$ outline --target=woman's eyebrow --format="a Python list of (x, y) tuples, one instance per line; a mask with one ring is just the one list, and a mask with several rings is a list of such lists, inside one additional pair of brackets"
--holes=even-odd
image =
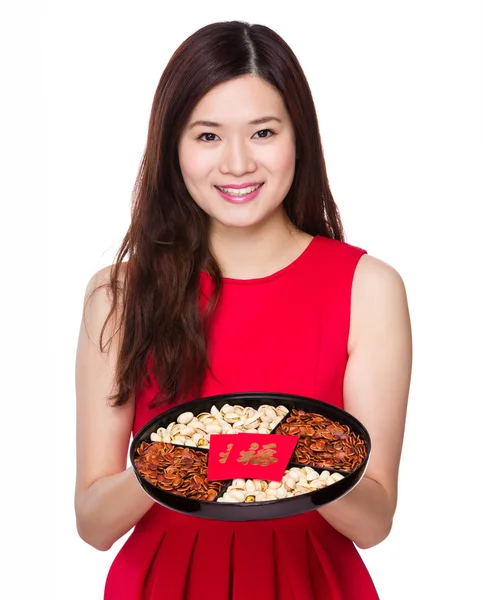
[[(218, 127), (223, 127), (223, 125), (212, 121), (204, 120), (197, 120), (189, 125), (188, 129), (192, 129), (196, 126), (202, 126), (215, 128)], [(272, 121), (283, 122), (280, 118), (273, 116), (267, 116), (247, 122), (250, 125), (258, 125), (266, 123)]]

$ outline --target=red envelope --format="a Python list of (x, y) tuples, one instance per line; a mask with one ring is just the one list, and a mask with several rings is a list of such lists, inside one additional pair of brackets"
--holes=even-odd
[(272, 434), (238, 433), (240, 434), (210, 434), (210, 446), (208, 454), (208, 468), (207, 477), (208, 481), (242, 478), (259, 479), (271, 481), (281, 481), (284, 473), (295, 449), (299, 436), (292, 436)]

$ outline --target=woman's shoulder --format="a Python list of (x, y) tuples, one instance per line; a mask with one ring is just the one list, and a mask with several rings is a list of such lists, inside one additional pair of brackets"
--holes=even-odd
[(351, 326), (350, 347), (360, 334), (365, 335), (365, 331), (373, 331), (386, 327), (387, 331), (391, 330), (395, 334), (402, 327), (406, 328), (409, 321), (408, 303), (405, 285), (402, 276), (395, 267), (376, 257), (366, 253), (360, 257), (355, 270), (352, 284), (351, 303)]
[(121, 262), (119, 266), (116, 277), (114, 268), (115, 264), (106, 266), (94, 272), (90, 278), (86, 286), (84, 300), (84, 315), (87, 321), (95, 330), (100, 329), (110, 314), (113, 307), (113, 285), (114, 277), (118, 284), (115, 286), (118, 292), (116, 306), (116, 313), (118, 317), (122, 312), (122, 305), (123, 295), (121, 289), (124, 283), (128, 267), (128, 262)]
[(354, 283), (359, 286), (369, 289), (378, 289), (382, 286), (397, 287), (404, 286), (403, 280), (401, 275), (395, 267), (381, 259), (374, 256), (366, 252), (360, 258), (357, 264), (354, 276)]
[[(101, 285), (110, 283), (116, 264), (114, 263), (101, 268), (93, 273), (89, 280), (87, 288), (95, 288)], [(118, 263), (118, 267), (117, 280), (119, 281), (124, 282), (128, 268), (129, 268), (129, 261)]]

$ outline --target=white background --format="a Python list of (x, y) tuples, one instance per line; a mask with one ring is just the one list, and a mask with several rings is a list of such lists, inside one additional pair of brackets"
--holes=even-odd
[(73, 506), (75, 458), (75, 356), (85, 285), (96, 270), (110, 264), (129, 223), (131, 192), (145, 142), (151, 101), (163, 69), (177, 46), (196, 29), (213, 21), (237, 19), (268, 25), (288, 41), (303, 66), (316, 103), (331, 188), (342, 215), (348, 241), (397, 268), (406, 283), (414, 335), (414, 364), (406, 435), (401, 466), (399, 503), (392, 533), (385, 543), (361, 553), (383, 600), (483, 598), (480, 583), (481, 498), (475, 492), (481, 461), (482, 294), (478, 289), (483, 269), (478, 211), (482, 201), (482, 3), (465, 0), (444, 1), (244, 2), (234, 7), (227, 2), (83, 1), (5, 4), (1, 17), (2, 95), (2, 327), (4, 354), (2, 380), (3, 429), (5, 433), (2, 541), (10, 558), (1, 580), (2, 598), (53, 598), (75, 600), (101, 600), (106, 573), (123, 540), (103, 554), (77, 538)]

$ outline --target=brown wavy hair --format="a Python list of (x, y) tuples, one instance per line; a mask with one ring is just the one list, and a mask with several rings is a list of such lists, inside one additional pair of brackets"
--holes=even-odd
[[(116, 333), (121, 330), (115, 379), (117, 392), (108, 397), (114, 406), (122, 405), (133, 396), (144, 378), (150, 382), (147, 366), (149, 357), (160, 389), (150, 406), (170, 405), (183, 401), (190, 392), (198, 398), (203, 380), (210, 363), (208, 353), (209, 328), (222, 290), (222, 273), (210, 250), (208, 235), (209, 218), (189, 195), (180, 170), (177, 148), (181, 134), (190, 115), (201, 98), (215, 86), (234, 78), (250, 74), (259, 76), (276, 88), (283, 98), (295, 132), (297, 157), (293, 183), (283, 203), (287, 215), (295, 227), (311, 235), (319, 235), (343, 241), (344, 234), (338, 210), (330, 191), (314, 103), (309, 86), (298, 60), (286, 42), (267, 26), (236, 21), (212, 23), (201, 28), (185, 40), (174, 53), (163, 72), (155, 93), (150, 116), (146, 146), (133, 190), (131, 222), (110, 270), (109, 283), (97, 288), (107, 286), (112, 305), (101, 332), (99, 343), (103, 352), (103, 338), (108, 321), (116, 314), (118, 318)], [(199, 274), (202, 269), (211, 275), (215, 287), (203, 315), (199, 303)], [(125, 272), (124, 278), (119, 275), (121, 267)], [(128, 254), (127, 265), (121, 263)]]

